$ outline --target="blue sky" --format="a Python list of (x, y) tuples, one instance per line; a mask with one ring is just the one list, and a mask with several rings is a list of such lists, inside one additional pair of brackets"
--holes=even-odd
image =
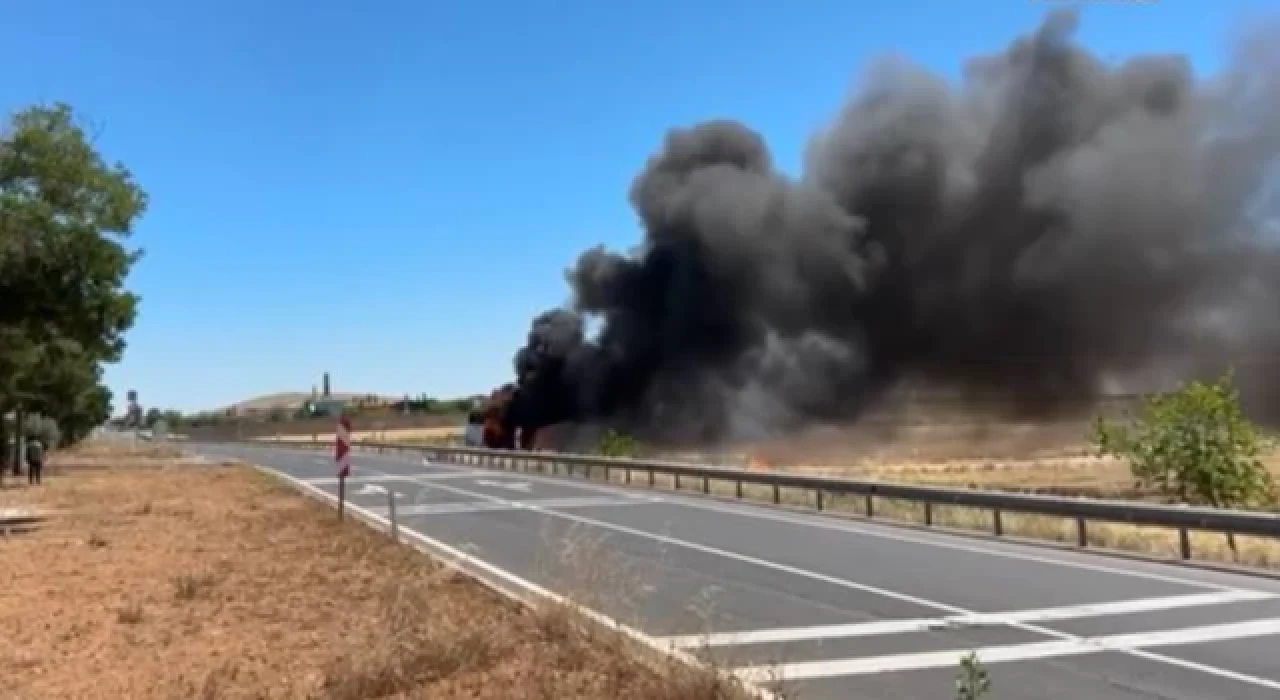
[[(98, 130), (100, 148), (132, 169), (152, 199), (133, 242), (147, 251), (129, 282), (143, 299), (126, 357), (107, 372), (120, 408), (127, 388), (136, 388), (144, 405), (198, 410), (273, 391), (308, 390), (327, 369), (337, 390), (454, 396), (487, 390), (510, 377), (512, 353), (523, 340), (530, 315), (567, 300), (562, 271), (582, 249), (599, 242), (625, 249), (640, 238), (625, 196), (632, 177), (669, 127), (717, 117), (739, 118), (763, 132), (779, 162), (794, 171), (806, 138), (834, 113), (860, 68), (876, 55), (893, 50), (953, 77), (965, 57), (1001, 48), (1059, 2), (1051, 0), (901, 0), (889, 3), (824, 0), (648, 0), (637, 2), (437, 0), (356, 2), (275, 0), (42, 0), (6, 6), (0, 32), (0, 106), (7, 113), (36, 101), (68, 101)], [(1185, 52), (1201, 71), (1217, 68), (1240, 10), (1274, 3), (1213, 0), (1099, 0), (1085, 3), (1081, 40), (1109, 58), (1152, 50)]]

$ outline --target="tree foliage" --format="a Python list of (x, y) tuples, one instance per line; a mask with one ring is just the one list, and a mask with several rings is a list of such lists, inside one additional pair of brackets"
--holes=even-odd
[(0, 415), (16, 413), (19, 433), (26, 416), (39, 414), (58, 422), (63, 443), (80, 439), (110, 415), (112, 393), (101, 384), (101, 364), (118, 361), (124, 349), (124, 334), (133, 325), (138, 298), (124, 287), (127, 275), (141, 253), (124, 245), (146, 204), (146, 196), (123, 165), (106, 163), (65, 104), (34, 106), (13, 115), (0, 139), (0, 300)]
[(1230, 372), (1211, 383), (1197, 381), (1184, 384), (1175, 390), (1145, 397), (1138, 416), (1127, 423), (1113, 422), (1100, 418), (1095, 422), (1094, 441), (1101, 454), (1110, 455), (1126, 460), (1137, 480), (1183, 502), (1227, 508), (1259, 505), (1273, 501), (1274, 491), (1270, 475), (1259, 458), (1263, 441), (1257, 430), (1243, 414)]
[(613, 429), (609, 429), (602, 434), (597, 443), (597, 453), (603, 456), (612, 457), (624, 457), (629, 458), (638, 456), (640, 452), (639, 443), (632, 436), (621, 433)]

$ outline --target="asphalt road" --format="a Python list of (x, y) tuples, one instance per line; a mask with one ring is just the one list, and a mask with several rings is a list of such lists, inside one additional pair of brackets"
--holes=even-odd
[[(516, 474), (422, 462), (410, 456), (356, 453), (347, 496), (353, 509), (384, 517), (390, 492), (395, 493), (399, 526), (422, 534), (437, 552), (469, 554), (468, 568), (515, 595), (542, 588), (572, 596), (664, 643), (713, 658), (768, 686), (778, 676), (803, 699), (945, 700), (951, 698), (958, 659), (975, 650), (992, 676), (992, 700), (1275, 700), (1280, 697), (1280, 582), (1260, 578), (821, 517), (573, 479)], [(314, 489), (337, 493), (331, 460), (326, 455), (300, 450), (219, 445), (192, 447), (205, 455), (236, 457), (274, 469)]]

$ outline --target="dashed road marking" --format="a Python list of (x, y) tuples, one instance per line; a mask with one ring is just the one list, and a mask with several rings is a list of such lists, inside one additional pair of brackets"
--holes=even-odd
[(931, 618), (895, 619), (846, 624), (751, 630), (700, 635), (670, 636), (662, 640), (681, 648), (713, 647), (885, 635), (980, 626), (1006, 626), (1016, 623), (1034, 623), (1109, 616), (1274, 599), (1280, 598), (1280, 594), (1242, 590), (1161, 597), (1005, 612), (964, 614)]
[[(538, 508), (552, 509), (644, 505), (646, 501), (635, 499), (617, 499), (586, 497), (573, 498), (541, 499), (522, 501), (512, 501), (509, 505), (485, 501), (455, 503), (428, 503), (403, 506), (397, 508), (397, 516), (424, 515), (436, 515), (527, 510)], [(368, 508), (382, 515), (387, 515), (387, 508)]]
[[(747, 681), (765, 681), (779, 677), (790, 681), (841, 676), (862, 675), (951, 667), (972, 652), (982, 664), (1037, 660), (1116, 651), (1127, 652), (1151, 648), (1280, 635), (1280, 617), (1245, 622), (1138, 633), (1068, 639), (1012, 645), (993, 646), (975, 649), (956, 649), (929, 652), (794, 663), (764, 667), (748, 667), (735, 669), (735, 674)], [(1248, 676), (1250, 683), (1280, 690), (1280, 681)]]

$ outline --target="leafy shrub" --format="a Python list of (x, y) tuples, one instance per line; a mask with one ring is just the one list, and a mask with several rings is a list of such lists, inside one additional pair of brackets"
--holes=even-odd
[(1194, 503), (1226, 508), (1260, 505), (1274, 500), (1272, 479), (1259, 457), (1263, 444), (1260, 434), (1243, 414), (1230, 372), (1212, 383), (1190, 382), (1172, 391), (1145, 397), (1138, 416), (1125, 424), (1098, 418), (1095, 423), (1094, 442), (1100, 454), (1118, 457), (1128, 462), (1135, 479), (1185, 503)]
[(989, 674), (982, 665), (975, 652), (970, 654), (961, 659), (955, 683), (955, 700), (979, 700), (989, 693), (991, 685)]
[(619, 432), (613, 429), (609, 429), (600, 436), (596, 450), (599, 455), (610, 457), (637, 457), (640, 452), (639, 444), (633, 437)]

